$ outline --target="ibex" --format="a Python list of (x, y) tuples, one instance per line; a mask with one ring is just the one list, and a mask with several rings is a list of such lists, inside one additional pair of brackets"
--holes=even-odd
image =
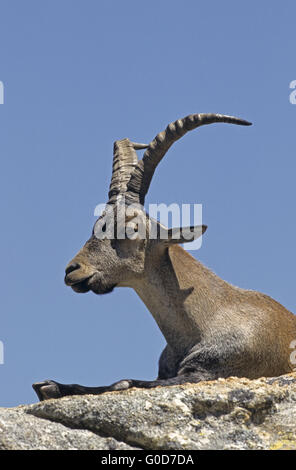
[[(175, 229), (168, 229), (153, 219), (142, 209), (142, 217), (158, 228), (157, 237), (152, 239), (147, 234), (143, 237), (137, 236), (137, 227), (134, 225), (135, 237), (96, 237), (96, 225), (101, 223), (102, 231), (106, 230), (106, 211), (96, 222), (92, 236), (66, 267), (65, 283), (78, 293), (92, 291), (97, 294), (109, 293), (116, 287), (132, 287), (151, 312), (166, 340), (167, 344), (159, 359), (159, 372), (156, 380), (148, 381), (126, 379), (115, 383), (110, 386), (86, 387), (75, 384), (61, 384), (51, 380), (35, 383), (33, 387), (40, 400), (78, 394), (100, 394), (104, 392), (122, 390), (134, 387), (147, 388), (211, 380), (232, 376), (252, 378), (278, 376), (292, 371), (293, 367), (290, 362), (291, 342), (296, 339), (296, 317), (273, 299), (259, 292), (238, 288), (224, 281), (200, 263), (179, 245), (192, 240), (204, 233), (206, 226), (191, 227), (181, 231), (177, 238)], [(113, 170), (109, 193), (109, 204), (116, 225), (122, 224), (124, 230), (130, 222), (129, 207), (136, 203), (142, 208), (155, 170), (171, 145), (188, 131), (203, 125), (222, 122), (247, 126), (252, 124), (239, 118), (217, 114), (194, 114), (173, 122), (148, 145), (134, 143), (127, 139), (116, 141), (114, 147)], [(125, 216), (120, 223), (116, 201), (125, 200)], [(136, 150), (146, 148), (142, 159), (138, 161)]]

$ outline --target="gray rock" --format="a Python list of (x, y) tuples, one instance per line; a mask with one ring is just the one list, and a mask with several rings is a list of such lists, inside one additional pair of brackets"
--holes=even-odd
[(25, 412), (24, 406), (13, 409), (0, 408), (0, 450), (94, 450), (98, 449), (109, 450), (113, 449), (120, 450), (132, 449), (129, 445), (119, 442), (112, 438), (103, 438), (87, 430), (78, 430), (70, 429), (61, 424), (38, 418)]
[(276, 378), (263, 378), (255, 380), (234, 377), (207, 382), (149, 389), (131, 389), (126, 391), (105, 393), (99, 396), (90, 395), (67, 397), (12, 409), (2, 409), (0, 413), (0, 448), (8, 449), (13, 448), (28, 449), (32, 448), (61, 449), (128, 449), (132, 448), (176, 450), (193, 449), (296, 449), (296, 373)]

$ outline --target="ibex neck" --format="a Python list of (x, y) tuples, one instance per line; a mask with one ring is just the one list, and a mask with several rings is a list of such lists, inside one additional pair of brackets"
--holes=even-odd
[(176, 245), (169, 248), (168, 252), (155, 262), (148, 265), (143, 279), (135, 282), (133, 287), (152, 314), (170, 347), (177, 353), (186, 351), (202, 339), (208, 327), (211, 317), (217, 313), (218, 298), (220, 303), (228, 297), (231, 286), (217, 276), (196, 260), (182, 248)]

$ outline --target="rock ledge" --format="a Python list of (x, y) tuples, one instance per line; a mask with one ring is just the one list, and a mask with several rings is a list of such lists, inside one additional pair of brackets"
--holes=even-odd
[(125, 391), (108, 393), (98, 396), (89, 395), (70, 397), (11, 408), (0, 408), (0, 449), (66, 449), (89, 449), (112, 450), (144, 449), (155, 450), (250, 449), (296, 449), (296, 372), (276, 378), (263, 378), (255, 380), (231, 377), (227, 379), (178, 386), (160, 387), (148, 390), (135, 388)]

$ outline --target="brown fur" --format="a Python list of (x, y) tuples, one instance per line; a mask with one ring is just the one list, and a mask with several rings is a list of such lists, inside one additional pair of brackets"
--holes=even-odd
[[(138, 236), (134, 239), (98, 239), (94, 234), (66, 268), (65, 282), (77, 292), (83, 293), (91, 290), (98, 295), (110, 292), (116, 287), (130, 287), (134, 289), (150, 311), (167, 341), (167, 345), (160, 358), (158, 379), (154, 381), (123, 380), (108, 387), (85, 387), (78, 385), (65, 385), (52, 381), (39, 382), (33, 386), (41, 400), (74, 394), (91, 393), (99, 394), (106, 391), (126, 389), (133, 386), (146, 388), (233, 376), (244, 376), (252, 379), (263, 376), (276, 376), (290, 372), (293, 367), (290, 361), (292, 340), (296, 340), (296, 317), (277, 302), (264, 294), (235, 287), (221, 279), (189, 254), (172, 239), (173, 232), (158, 224), (159, 232), (167, 232), (167, 241), (160, 237), (152, 241), (146, 232), (146, 238)], [(123, 141), (116, 148), (114, 169), (110, 193), (113, 204), (118, 191), (128, 190), (131, 201), (139, 191), (142, 201), (148, 189), (155, 168), (173, 141), (200, 123), (227, 122), (246, 125), (251, 123), (231, 117), (216, 115), (192, 115), (171, 125), (150, 144), (143, 158), (138, 164), (133, 153), (128, 154), (139, 145)], [(199, 236), (207, 227), (198, 227), (193, 237)], [(142, 211), (141, 217), (155, 223)], [(126, 172), (130, 168), (134, 169), (131, 178)], [(181, 237), (176, 242), (183, 243), (185, 239)], [(113, 214), (116, 221), (116, 208)]]
[[(111, 286), (133, 287), (154, 317), (168, 344), (172, 374), (178, 369), (178, 374), (183, 373), (190, 357), (197, 357), (201, 353), (202, 360), (208, 361), (207, 356), (212, 354), (215, 363), (211, 371), (220, 375), (237, 375), (251, 378), (284, 374), (292, 370), (290, 359), (291, 350), (289, 347), (292, 340), (296, 338), (296, 317), (277, 302), (265, 295), (257, 292), (238, 288), (224, 281), (200, 263), (181, 247), (177, 245), (168, 246), (164, 243), (147, 240), (118, 240), (114, 242), (107, 240), (95, 240), (91, 239), (70, 263), (79, 263), (80, 267), (66, 277), (66, 281), (69, 285), (75, 279), (95, 273), (89, 282), (89, 288), (101, 294)], [(101, 277), (96, 277), (97, 269), (102, 273)], [(79, 284), (72, 287), (79, 291)]]

